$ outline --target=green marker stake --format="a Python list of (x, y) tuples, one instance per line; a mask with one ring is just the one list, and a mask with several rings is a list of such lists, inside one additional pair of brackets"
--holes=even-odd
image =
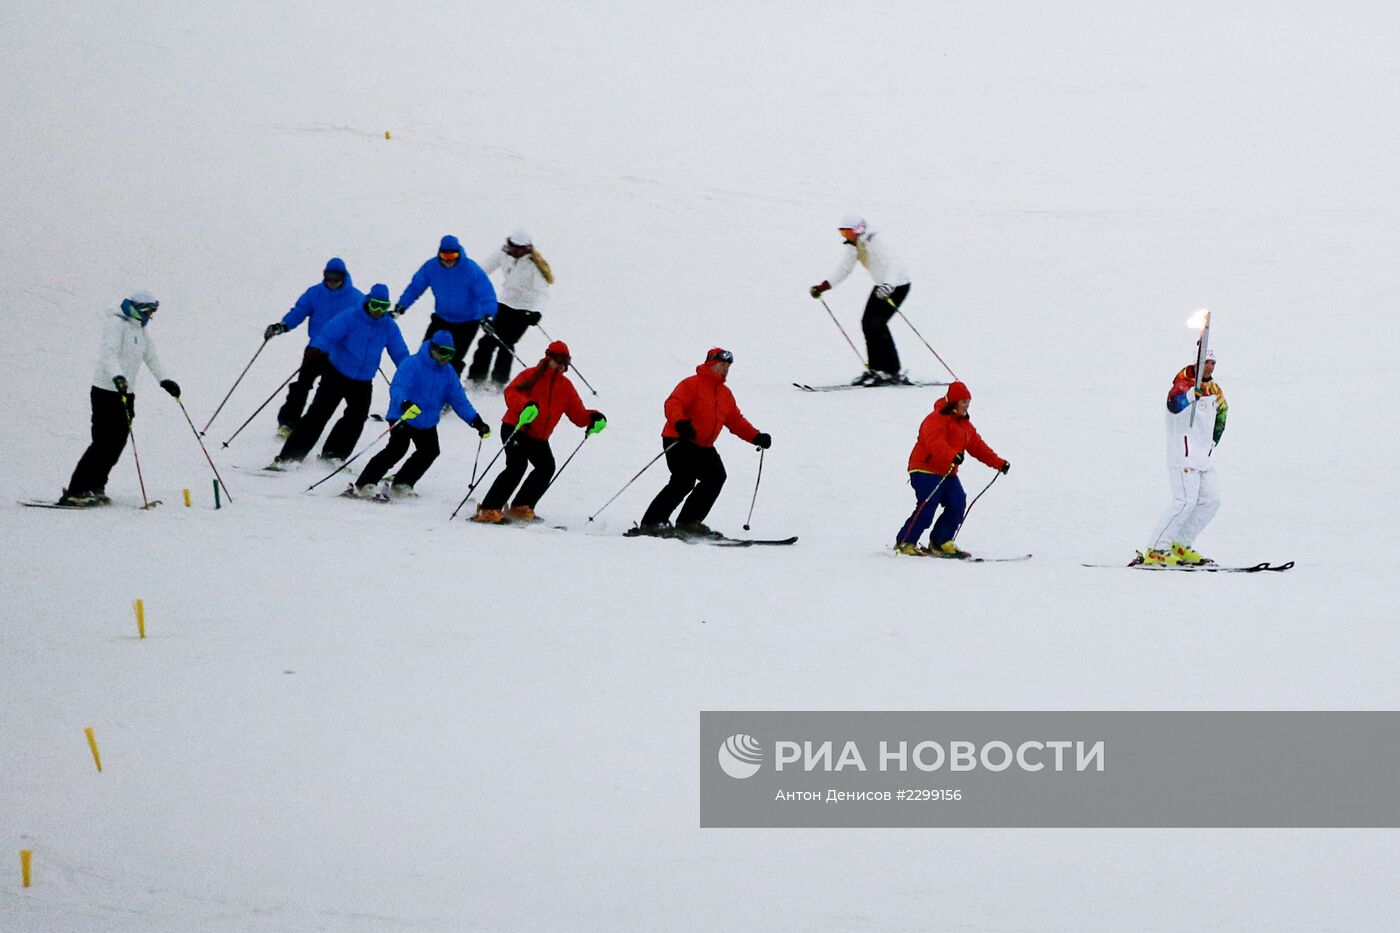
[(216, 479), (211, 480), (213, 487), (215, 506), (216, 510), (221, 508), (220, 485), (219, 481)]

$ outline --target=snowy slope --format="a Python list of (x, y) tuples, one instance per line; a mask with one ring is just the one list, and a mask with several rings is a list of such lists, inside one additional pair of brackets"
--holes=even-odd
[[(1400, 253), (1400, 22), (1384, 2), (1287, 13), (1265, 4), (1069, 5), (741, 4), (504, 8), (266, 5), (9, 4), (0, 13), (7, 49), (0, 196), (7, 215), (0, 269), (10, 297), (1, 352), (12, 411), (0, 484), (5, 570), (0, 595), (0, 866), (34, 849), (35, 887), (0, 868), (0, 930), (391, 930), (500, 928), (1391, 929), (1400, 913), (1393, 832), (699, 831), (695, 742), (700, 709), (1396, 709), (1400, 644), (1393, 623), (1397, 443), (1389, 403), (1400, 383), (1395, 256)], [(209, 434), (236, 503), (213, 511), (207, 467), (177, 408), (143, 373), (136, 430), (148, 485), (164, 508), (75, 514), (20, 509), (14, 499), (57, 494), (87, 440), (87, 391), (103, 305), (139, 285), (163, 299), (152, 333), (201, 426), (273, 321), (337, 254), (363, 287), (384, 280), (396, 294), (446, 231), (482, 257), (515, 225), (529, 227), (560, 278), (543, 324), (570, 345), (609, 419), (539, 509), (568, 533), (448, 523), (476, 453), (474, 434), (454, 420), (418, 500), (381, 508), (301, 491), (320, 474), (252, 476), (277, 450), (270, 410), (226, 451), (220, 442), (297, 365), (299, 334), (272, 343)], [(806, 290), (837, 262), (836, 218), (854, 208), (882, 225), (913, 273), (908, 315), (972, 388), (974, 422), (1015, 468), (979, 504), (959, 541), (977, 553), (1037, 553), (1028, 564), (965, 567), (895, 559), (887, 548), (911, 504), (903, 465), (934, 391), (798, 394), (790, 381), (841, 381), (856, 372), (850, 351)], [(730, 383), (751, 421), (772, 434), (753, 532), (803, 536), (793, 549), (721, 551), (619, 537), (663, 481), (658, 467), (590, 524), (593, 512), (658, 450), (662, 399), (714, 343), (736, 352)], [(1130, 556), (1163, 506), (1161, 400), (1193, 348), (1185, 317), (1208, 305), (1232, 418), (1221, 449), (1226, 505), (1199, 545), (1224, 561), (1299, 560), (1287, 576), (1178, 578), (1079, 567)], [(732, 438), (720, 445), (731, 475), (713, 524), (737, 533), (747, 510), (758, 457)], [(866, 285), (860, 272), (829, 299), (854, 335)], [(939, 366), (897, 321), (895, 335), (914, 376), (937, 378)], [(109, 489), (127, 507), (141, 500), (128, 454)], [(415, 346), (431, 307), (425, 298), (402, 321)], [(151, 638), (136, 641), (129, 603), (144, 598)], [(107, 770), (95, 774), (81, 734), (95, 728)], [(580, 436), (566, 424), (555, 436), (561, 461)], [(971, 492), (992, 475), (970, 464)]]

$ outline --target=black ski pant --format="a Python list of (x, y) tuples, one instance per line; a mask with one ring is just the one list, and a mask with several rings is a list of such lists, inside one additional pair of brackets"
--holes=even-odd
[(345, 402), (344, 412), (329, 434), (322, 450), (321, 457), (347, 459), (359, 439), (372, 401), (373, 380), (351, 380), (327, 362), (318, 388), (309, 408), (285, 443), (277, 459), (299, 461), (304, 459), (315, 444), (339, 404)]
[(425, 429), (417, 429), (401, 421), (390, 431), (388, 444), (368, 462), (356, 482), (357, 487), (377, 484), (385, 475), (407, 452), (411, 442), (415, 449), (413, 454), (395, 474), (394, 485), (413, 487), (440, 454), (440, 443), (436, 426)]
[(323, 377), (325, 372), (330, 366), (328, 359), (324, 354), (313, 352), (308, 344), (304, 352), (301, 365), (295, 378), (290, 385), (285, 402), (278, 411), (277, 416), (279, 427), (295, 428), (299, 422), (313, 385), (317, 379)]
[(645, 526), (669, 521), (672, 513), (684, 498), (685, 502), (676, 521), (677, 525), (704, 521), (725, 484), (727, 474), (718, 451), (713, 447), (701, 447), (691, 442), (662, 437), (667, 465), (671, 474), (670, 479), (649, 506), (641, 522)]
[(896, 375), (900, 372), (900, 359), (888, 325), (896, 310), (903, 302), (909, 293), (910, 285), (906, 283), (893, 290), (888, 301), (880, 299), (873, 288), (866, 304), (862, 319), (862, 329), (866, 342), (869, 369)]
[(79, 460), (71, 477), (66, 491), (69, 495), (104, 494), (110, 472), (118, 461), (127, 441), (130, 427), (128, 417), (134, 419), (134, 394), (127, 394), (125, 408), (118, 392), (93, 386), (90, 390), (91, 414), (91, 443)]
[[(493, 382), (508, 383), (514, 359), (512, 352), (518, 340), (522, 337), (529, 325), (529, 312), (512, 308), (498, 303), (497, 315), (490, 322), (490, 326), (500, 340), (486, 332), (479, 343), (467, 373), (469, 380), (485, 381), (489, 369)], [(492, 353), (496, 353), (495, 363), (492, 367)]]
[(465, 366), (465, 356), (470, 345), (475, 338), (480, 324), (479, 320), (460, 322), (447, 322), (434, 313), (431, 317), (424, 338), (425, 342), (437, 331), (446, 330), (452, 335), (455, 351), (451, 364), (460, 378)]
[[(506, 465), (481, 502), (481, 509), (502, 510), (513, 492), (520, 486), (512, 505), (534, 507), (554, 476), (555, 461), (548, 441), (536, 439), (519, 433), (512, 433), (505, 443)], [(527, 467), (534, 467), (523, 485), (519, 485)]]

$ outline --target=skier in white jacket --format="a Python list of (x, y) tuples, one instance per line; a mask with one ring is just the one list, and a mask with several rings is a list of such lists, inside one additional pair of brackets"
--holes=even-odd
[[(498, 294), (497, 314), (489, 323), (499, 340), (487, 333), (480, 340), (466, 377), (479, 384), (484, 383), (488, 375), (497, 388), (503, 388), (510, 380), (513, 358), (513, 349), (528, 327), (539, 323), (554, 278), (548, 262), (535, 249), (529, 232), (518, 229), (509, 235), (501, 249), (481, 263), (481, 269), (489, 275), (498, 269), (502, 269), (502, 282)], [(496, 358), (493, 367), (492, 358), (494, 352)]]
[(1175, 377), (1167, 399), (1167, 472), (1173, 500), (1153, 530), (1148, 549), (1132, 562), (1150, 565), (1200, 565), (1214, 563), (1193, 549), (1195, 540), (1214, 517), (1221, 504), (1220, 484), (1213, 453), (1223, 434), (1228, 416), (1228, 404), (1218, 383), (1214, 381), (1215, 352), (1208, 349), (1198, 389), (1194, 364), (1186, 367)]
[(134, 414), (134, 385), (143, 362), (171, 397), (180, 398), (180, 386), (166, 375), (146, 328), (159, 306), (158, 300), (146, 290), (134, 291), (117, 306), (106, 313), (101, 352), (90, 390), (91, 414), (91, 443), (80, 459), (59, 502), (64, 505), (90, 506), (109, 503), (105, 490), (109, 475), (124, 449)]
[(901, 370), (899, 355), (887, 324), (910, 291), (910, 277), (882, 234), (870, 228), (864, 218), (853, 214), (844, 217), (838, 230), (845, 244), (841, 262), (828, 279), (808, 289), (814, 300), (849, 276), (858, 261), (867, 268), (875, 284), (866, 303), (862, 319), (862, 327), (867, 349), (867, 369), (852, 381), (852, 385), (908, 384), (908, 377)]

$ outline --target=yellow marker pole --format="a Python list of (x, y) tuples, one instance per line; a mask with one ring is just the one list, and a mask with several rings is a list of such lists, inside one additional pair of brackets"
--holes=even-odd
[(136, 619), (139, 637), (144, 640), (145, 636), (144, 616), (144, 609), (143, 600), (139, 598), (133, 601), (133, 607)]
[(189, 489), (185, 488), (183, 491), (184, 504), (186, 508), (191, 508), (191, 494)]
[(93, 727), (88, 727), (84, 730), (94, 760), (98, 771), (102, 772), (102, 765), (99, 750), (95, 738)]
[(390, 135), (390, 131), (385, 130), (385, 139), (388, 140), (391, 138)]
[(32, 850), (20, 850), (20, 858), (22, 874), (22, 885), (25, 889), (31, 886), (31, 874)]

